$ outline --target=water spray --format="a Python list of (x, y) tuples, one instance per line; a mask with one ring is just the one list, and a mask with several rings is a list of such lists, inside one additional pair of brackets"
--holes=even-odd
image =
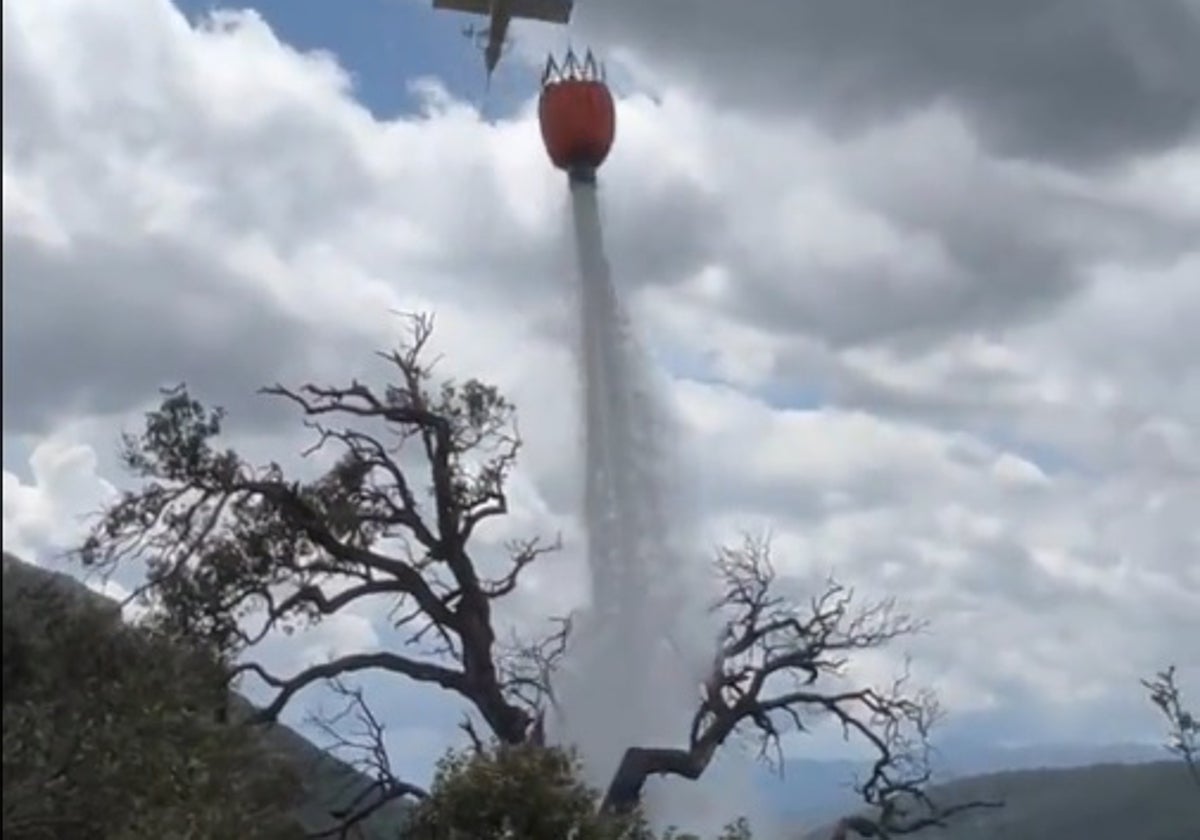
[(604, 786), (626, 747), (674, 743), (685, 736), (689, 715), (680, 713), (694, 703), (695, 680), (680, 645), (680, 602), (690, 594), (678, 547), (672, 540), (676, 519), (668, 509), (662, 465), (663, 409), (649, 383), (647, 368), (614, 286), (605, 254), (597, 188), (597, 172), (612, 148), (615, 135), (615, 109), (602, 66), (589, 51), (582, 59), (570, 50), (562, 61), (547, 61), (538, 108), (541, 132), (550, 161), (567, 174), (579, 270), (579, 368), (583, 391), (585, 474), (582, 491), (591, 595), (589, 608), (577, 622), (561, 694), (564, 719), (559, 721), (565, 739), (579, 747), (591, 782)]

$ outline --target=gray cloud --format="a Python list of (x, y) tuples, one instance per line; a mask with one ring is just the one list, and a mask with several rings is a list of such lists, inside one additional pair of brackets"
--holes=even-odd
[[(1168, 284), (1154, 276), (1170, 271), (1200, 240), (1200, 219), (1164, 191), (1152, 199), (1130, 188), (1130, 174), (1080, 177), (1054, 167), (1006, 162), (988, 156), (950, 112), (934, 111), (896, 123), (851, 143), (836, 145), (817, 140), (789, 122), (799, 136), (787, 151), (786, 178), (758, 162), (783, 152), (786, 126), (768, 135), (720, 131), (685, 148), (713, 172), (697, 172), (695, 178), (718, 178), (726, 209), (718, 218), (689, 205), (681, 216), (655, 228), (680, 256), (656, 270), (658, 283), (676, 286), (699, 310), (786, 343), (819, 342), (831, 353), (862, 346), (885, 346), (911, 357), (951, 339), (975, 334), (998, 335), (1047, 321), (1092, 294), (1102, 266), (1147, 274), (1147, 290)], [(702, 266), (719, 268), (725, 281), (703, 292), (694, 283)], [(1191, 344), (1178, 333), (1162, 333), (1153, 341)]]
[(728, 223), (728, 210), (720, 206), (719, 197), (705, 192), (690, 178), (677, 176), (636, 191), (623, 188), (604, 190), (605, 238), (614, 272), (623, 288), (632, 291), (646, 286), (668, 285), (701, 269), (712, 257), (713, 243)]
[(77, 415), (121, 413), (155, 395), (155, 389), (184, 381), (213, 403), (246, 406), (253, 424), (255, 407), (263, 409), (257, 419), (268, 422), (279, 419), (264, 400), (248, 399), (258, 387), (273, 380), (280, 371), (303, 371), (313, 361), (297, 327), (252, 285), (234, 278), (214, 283), (212, 258), (181, 245), (144, 239), (132, 247), (81, 240), (67, 254), (39, 247), (28, 239), (5, 236), (3, 250), (6, 282), (4, 315), (3, 410), (5, 433), (25, 434), (53, 427), (58, 420)]
[(901, 4), (858, 0), (834, 3), (811, 0), (765, 0), (748, 5), (721, 0), (642, 2), (612, 0), (581, 5), (581, 23), (612, 43), (631, 45), (650, 66), (680, 75), (728, 107), (809, 113), (836, 133), (855, 132), (939, 101), (949, 101), (966, 113), (987, 145), (997, 153), (1085, 166), (1168, 148), (1196, 128), (1200, 104), (1200, 7), (1192, 0), (1053, 0), (1014, 0), (1002, 3), (963, 3), (956, 0), (915, 0)]
[[(602, 181), (611, 261), (653, 343), (675, 348), (710, 384), (664, 382), (687, 418), (677, 438), (682, 462), (698, 475), (704, 541), (767, 520), (780, 536), (780, 568), (802, 582), (833, 569), (934, 619), (936, 632), (914, 652), (952, 705), (1021, 704), (1033, 693), (1105, 710), (1096, 697), (1136, 692), (1136, 676), (1186, 653), (1180, 642), (1200, 596), (1200, 571), (1182, 558), (1194, 546), (1200, 385), (1195, 372), (1195, 241), (1186, 147), (1140, 175), (996, 159), (1024, 142), (1031, 157), (1090, 163), (1172, 143), (1164, 124), (1111, 121), (1085, 108), (1079, 128), (1067, 125), (1066, 90), (1017, 84), (1004, 57), (1031, 74), (1055, 52), (1027, 38), (1033, 6), (961, 3), (922, 29), (912, 21), (942, 6), (922, 5), (887, 32), (856, 27), (844, 6), (800, 4), (797, 20), (811, 25), (793, 45), (783, 4), (701, 6), (675, 35), (647, 26), (636, 38), (661, 37), (665, 58), (728, 74), (716, 105), (684, 94), (622, 100), (622, 138)], [(581, 593), (577, 508), (579, 452), (564, 275), (571, 271), (561, 177), (546, 166), (530, 114), (490, 125), (456, 102), (412, 121), (373, 123), (323, 71), (248, 23), (217, 34), (187, 30), (164, 0), (143, 0), (77, 14), (87, 0), (16, 0), (5, 5), (5, 428), (40, 459), (27, 480), (5, 475), (6, 532), (46, 545), (75, 499), (95, 498), (97, 475), (118, 483), (109, 454), (118, 424), (130, 425), (156, 385), (187, 379), (204, 399), (229, 405), (235, 444), (303, 470), (296, 413), (250, 394), (263, 382), (379, 376), (369, 352), (396, 335), (389, 307), (425, 306), (438, 311), (439, 374), (496, 380), (517, 401), (527, 442), (510, 516), (487, 539), (563, 530), (571, 543), (561, 560), (537, 570), (512, 615), (526, 618)], [(104, 412), (85, 441), (100, 461), (91, 473), (64, 455), (50, 420)], [(830, 396), (842, 406), (790, 411), (754, 399), (758, 390), (794, 403)], [(1075, 37), (1120, 58), (1115, 32), (1093, 24)], [(870, 131), (840, 140), (811, 128), (806, 113)], [(1086, 125), (1104, 141), (1073, 156), (1058, 147)], [(725, 107), (753, 80), (768, 81), (746, 112)], [(622, 14), (667, 18), (682, 5), (665, 3)], [(1163, 91), (1183, 85), (1162, 49)], [(1152, 3), (1103, 6), (1098, 20)], [(1066, 129), (1025, 119), (1045, 110)], [(839, 88), (872, 107), (844, 107)], [(580, 10), (609, 16), (599, 1)], [(1163, 99), (1147, 87), (1145, 108)]]

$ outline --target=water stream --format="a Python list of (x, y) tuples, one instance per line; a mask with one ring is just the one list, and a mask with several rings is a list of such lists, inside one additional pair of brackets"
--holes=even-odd
[[(596, 185), (588, 182), (572, 182), (571, 204), (579, 268), (579, 369), (583, 395), (583, 418), (586, 461), (583, 500), (591, 590), (590, 608), (577, 621), (562, 702), (566, 736), (580, 748), (589, 781), (603, 788), (629, 745), (684, 746), (707, 645), (695, 612), (704, 602), (684, 549), (687, 518), (674, 483), (681, 479), (670, 456), (671, 419), (616, 292), (605, 256)], [(651, 789), (648, 805), (661, 816), (667, 804)]]

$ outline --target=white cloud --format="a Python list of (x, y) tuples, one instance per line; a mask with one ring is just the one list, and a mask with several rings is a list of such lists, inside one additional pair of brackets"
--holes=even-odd
[(48, 437), (35, 448), (29, 461), (33, 481), (27, 484), (6, 469), (3, 473), (3, 549), (31, 561), (46, 561), (53, 555), (76, 546), (85, 534), (90, 514), (99, 512), (102, 505), (113, 499), (114, 487), (98, 475), (96, 454), (89, 445), (61, 437)]
[[(1031, 721), (1071, 704), (1082, 720), (1109, 720), (1152, 669), (1177, 660), (1186, 680), (1200, 679), (1200, 661), (1186, 640), (1200, 611), (1200, 401), (1195, 194), (1193, 145), (1086, 175), (1042, 163), (993, 158), (977, 124), (945, 104), (879, 119), (868, 133), (838, 138), (810, 114), (733, 114), (668, 83), (657, 101), (635, 94), (619, 102), (620, 141), (604, 174), (603, 199), (611, 261), (645, 337), (672, 375), (667, 396), (686, 422), (677, 446), (698, 473), (707, 539), (766, 522), (776, 531), (781, 565), (804, 582), (834, 570), (873, 594), (893, 593), (935, 625), (912, 645), (918, 667), (961, 709), (1016, 709)], [(542, 156), (531, 106), (491, 124), (432, 84), (424, 85), (424, 113), (381, 123), (352, 100), (345, 75), (328, 56), (295, 53), (254, 16), (224, 16), (211, 28), (193, 29), (163, 0), (98, 5), (77, 0), (13, 0), (4, 5), (4, 434), (33, 436), (32, 481), (4, 472), (4, 548), (35, 556), (77, 540), (79, 519), (123, 480), (103, 456), (119, 425), (134, 426), (157, 386), (186, 379), (199, 396), (227, 405), (234, 441), (281, 459), (300, 448), (293, 416), (252, 393), (261, 383), (383, 375), (370, 352), (396, 335), (391, 308), (436, 308), (442, 373), (496, 380), (517, 403), (528, 444), (513, 487), (514, 517), (485, 538), (562, 531), (569, 544), (561, 559), (532, 572), (530, 594), (511, 610), (515, 621), (582, 597), (576, 479), (580, 471), (563, 183)], [(336, 650), (387, 642), (385, 631), (364, 612), (271, 651), (278, 664), (298, 665)], [(97, 416), (89, 446), (55, 433), (65, 421)]]

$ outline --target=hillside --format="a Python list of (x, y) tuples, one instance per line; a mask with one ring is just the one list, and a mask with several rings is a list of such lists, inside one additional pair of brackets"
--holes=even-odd
[[(933, 759), (935, 783), (944, 784), (955, 780), (1016, 770), (1077, 768), (1100, 764), (1131, 764), (1160, 762), (1167, 756), (1162, 744), (1092, 744), (1048, 743), (1015, 747), (1003, 747), (960, 739), (936, 744), (937, 753)], [(835, 759), (794, 758), (786, 761), (782, 776), (763, 766), (756, 768), (758, 791), (775, 812), (791, 823), (810, 824), (829, 821), (858, 807), (860, 800), (852, 785), (852, 779), (864, 777), (869, 771), (867, 763)]]
[[(331, 811), (344, 807), (370, 784), (370, 780), (352, 766), (318, 747), (287, 725), (278, 724), (267, 731), (266, 739), (269, 746), (293, 768), (299, 777), (305, 793), (296, 817), (308, 831), (321, 831), (335, 824), (328, 818)], [(406, 807), (399, 802), (384, 806), (377, 814), (362, 823), (360, 832), (353, 840), (396, 840), (400, 835), (397, 826), (404, 822)], [(249, 703), (239, 698), (249, 708)]]
[[(1200, 796), (1179, 764), (1169, 761), (1138, 764), (1101, 764), (1087, 767), (1009, 771), (969, 777), (944, 784), (935, 790), (940, 800), (949, 803), (974, 798), (1004, 800), (1007, 804), (1003, 810), (980, 812), (962, 817), (949, 830), (931, 833), (942, 840), (1061, 840), (1065, 838), (1161, 840), (1197, 840), (1200, 836)], [(266, 747), (290, 767), (303, 793), (295, 817), (309, 832), (329, 828), (328, 812), (352, 799), (369, 781), (351, 766), (324, 751), (287, 726), (277, 725), (265, 731)], [(7, 554), (4, 558), (4, 596), (7, 621), (10, 601), (47, 586), (71, 603), (118, 621), (118, 606), (70, 576), (27, 564)], [(404, 816), (404, 807), (393, 804), (365, 824), (362, 840), (394, 840)], [(790, 780), (846, 779), (854, 768), (850, 765), (799, 762), (788, 768)], [(832, 830), (828, 827), (798, 836), (798, 840), (828, 840)], [(799, 801), (776, 803), (781, 813), (810, 810)], [(245, 698), (234, 695), (234, 714), (248, 714), (253, 708)], [(842, 772), (832, 773), (825, 764), (835, 765)], [(802, 782), (795, 789), (805, 790), (809, 786)]]
[[(932, 833), (940, 840), (1124, 840), (1197, 840), (1200, 836), (1200, 794), (1179, 762), (1164, 761), (1147, 764), (1107, 764), (1075, 768), (1010, 771), (957, 780), (934, 789), (939, 801), (949, 803), (980, 799), (1005, 801), (1004, 809), (973, 812), (963, 815), (946, 830)], [(803, 840), (829, 840), (832, 828), (827, 827), (802, 835)]]
[[(315, 746), (301, 735), (285, 725), (278, 724), (263, 731), (266, 750), (284, 761), (302, 790), (295, 818), (308, 831), (319, 831), (330, 827), (329, 811), (349, 803), (370, 781), (351, 766)], [(6, 622), (17, 612), (9, 607), (23, 598), (35, 597), (40, 593), (52, 592), (58, 603), (108, 616), (114, 623), (119, 621), (119, 607), (114, 601), (96, 593), (71, 576), (29, 564), (5, 552), (3, 560), (3, 585)], [(396, 804), (384, 808), (361, 827), (360, 840), (393, 840), (397, 835), (395, 826), (404, 819), (404, 807)], [(231, 706), (232, 716), (247, 715), (254, 709), (250, 702), (235, 694)]]

